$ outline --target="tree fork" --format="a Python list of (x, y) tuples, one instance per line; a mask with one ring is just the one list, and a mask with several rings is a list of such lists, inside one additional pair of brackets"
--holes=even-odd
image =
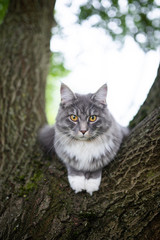
[[(42, 155), (36, 142), (36, 136), (39, 126), (45, 121), (44, 108), (44, 97), (42, 93), (44, 89), (50, 53), (49, 49), (50, 31), (53, 23), (52, 18), (54, 1), (43, 1), (13, 0), (10, 4), (9, 11), (0, 29), (0, 37), (1, 67), (0, 71), (1, 82), (0, 89), (2, 98), (0, 103), (1, 109), (1, 152), (2, 159), (1, 163), (0, 214), (0, 239), (6, 240), (29, 239), (41, 240), (60, 239), (93, 239), (136, 239), (159, 240), (160, 232), (160, 217), (159, 213), (160, 207), (160, 166), (159, 162), (160, 150), (160, 112), (159, 107), (140, 123), (135, 128), (124, 142), (118, 154), (113, 162), (103, 170), (102, 184), (99, 191), (90, 196), (85, 192), (75, 194), (69, 186), (66, 171), (61, 162), (54, 155), (51, 161)], [(152, 110), (159, 106), (158, 99)]]
[[(91, 196), (85, 192), (76, 194), (71, 190), (67, 181), (67, 176), (64, 167), (55, 157), (47, 167), (48, 161), (43, 167), (43, 175), (34, 190), (26, 197), (14, 199), (14, 205), (10, 204), (9, 212), (6, 211), (2, 219), (4, 239), (45, 239), (78, 239), (151, 239), (158, 240), (160, 232), (159, 212), (160, 208), (160, 194), (159, 190), (160, 182), (160, 167), (159, 163), (160, 145), (160, 109), (157, 109), (147, 118), (136, 127), (136, 128), (124, 142), (115, 160), (108, 165), (103, 171), (103, 176), (100, 190)], [(6, 229), (6, 225), (11, 227)], [(14, 217), (10, 216), (11, 212)], [(15, 202), (17, 207), (15, 208)]]

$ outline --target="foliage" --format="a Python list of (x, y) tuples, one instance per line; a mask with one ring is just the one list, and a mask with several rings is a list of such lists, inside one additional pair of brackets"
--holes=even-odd
[(117, 40), (123, 43), (126, 35), (132, 36), (134, 39), (145, 52), (151, 49), (156, 49), (160, 42), (160, 2), (157, 0), (139, 0), (141, 1), (135, 0), (87, 0), (85, 4), (81, 5), (78, 13), (79, 23), (81, 23), (85, 20), (89, 20), (92, 26), (104, 28), (107, 34), (111, 36), (113, 40)]
[(64, 66), (64, 57), (62, 53), (60, 52), (55, 52), (53, 53), (52, 51), (50, 63), (49, 75), (53, 77), (54, 78), (59, 76), (63, 77), (67, 75), (66, 74), (69, 72)]
[(1, 24), (7, 11), (8, 7), (9, 0), (0, 0), (0, 24)]

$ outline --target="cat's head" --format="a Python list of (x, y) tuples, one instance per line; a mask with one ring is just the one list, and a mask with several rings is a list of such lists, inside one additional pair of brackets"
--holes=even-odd
[(72, 138), (79, 140), (85, 141), (93, 139), (107, 131), (111, 124), (110, 114), (107, 108), (106, 100), (107, 92), (107, 86), (105, 83), (96, 93), (83, 95), (74, 93), (65, 84), (61, 84), (61, 102), (57, 116), (56, 121), (56, 126), (59, 131)]

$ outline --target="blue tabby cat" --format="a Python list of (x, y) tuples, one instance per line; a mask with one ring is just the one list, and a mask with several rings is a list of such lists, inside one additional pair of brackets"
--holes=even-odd
[(109, 111), (106, 104), (107, 86), (105, 83), (96, 93), (83, 95), (72, 92), (65, 84), (61, 84), (61, 101), (55, 124), (54, 126), (46, 126), (42, 128), (39, 134), (40, 141), (43, 149), (49, 152), (55, 151), (58, 156), (65, 165), (68, 172), (68, 178), (71, 188), (77, 193), (86, 190), (91, 196), (93, 192), (98, 190), (100, 185), (102, 172), (102, 168), (112, 161), (116, 154), (120, 146), (124, 136), (128, 135), (128, 128), (123, 127), (117, 123)]

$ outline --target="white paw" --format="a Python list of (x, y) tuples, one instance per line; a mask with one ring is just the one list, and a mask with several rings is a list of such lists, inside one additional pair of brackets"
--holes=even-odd
[(85, 182), (85, 188), (87, 192), (91, 195), (94, 194), (92, 193), (99, 190), (100, 183), (101, 181), (101, 177), (98, 178), (94, 179), (95, 178), (86, 179)]
[(74, 193), (82, 192), (80, 191), (85, 190), (85, 177), (83, 176), (70, 176), (69, 174), (68, 178), (71, 188), (76, 192)]

